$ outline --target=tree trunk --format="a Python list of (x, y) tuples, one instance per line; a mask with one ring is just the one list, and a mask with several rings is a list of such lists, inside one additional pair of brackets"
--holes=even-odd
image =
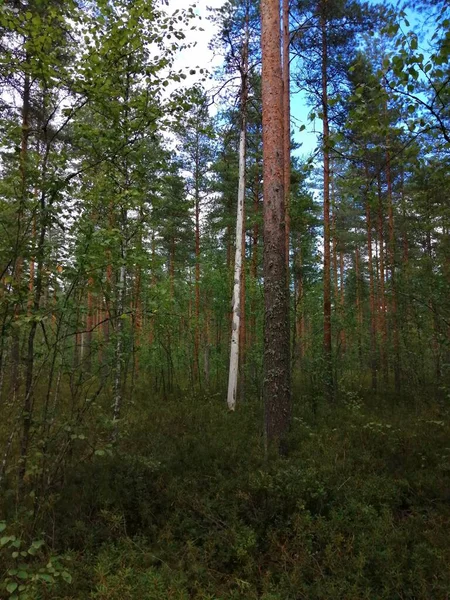
[(384, 385), (387, 386), (388, 382), (388, 369), (387, 354), (388, 340), (386, 322), (386, 305), (385, 282), (384, 242), (384, 216), (382, 196), (381, 185), (381, 178), (379, 174), (378, 179), (378, 229), (379, 251), (379, 318), (381, 337), (380, 353), (381, 367), (383, 375)]
[[(14, 309), (14, 321), (18, 320), (20, 312), (20, 302), (22, 279), (23, 264), (22, 249), (21, 247), (23, 234), (22, 226), (26, 207), (28, 184), (27, 167), (28, 156), (29, 122), (31, 86), (29, 75), (25, 74), (23, 94), (21, 138), (20, 167), (21, 191), (17, 221), (17, 229), (15, 249), (14, 278), (14, 291), (17, 296)], [(18, 327), (13, 326), (12, 333), (11, 359), (12, 363), (11, 377), (13, 402), (16, 399), (21, 385), (20, 352), (20, 332)]]
[(324, 235), (323, 296), (324, 330), (323, 340), (324, 354), (325, 397), (329, 401), (334, 401), (334, 387), (332, 361), (332, 340), (331, 317), (331, 281), (330, 246), (330, 161), (328, 107), (328, 56), (326, 23), (326, 0), (320, 0), (319, 4), (322, 51), (321, 59), (322, 63), (322, 102), (323, 124), (323, 195)]
[(335, 207), (333, 207), (332, 220), (332, 225), (331, 229), (332, 233), (332, 238), (331, 245), (332, 251), (333, 273), (333, 291), (335, 311), (338, 305), (339, 297), (339, 290), (338, 271), (337, 248), (336, 223)]
[[(123, 355), (123, 324), (124, 322), (122, 317), (124, 313), (126, 290), (126, 262), (127, 254), (126, 241), (124, 238), (121, 243), (121, 263), (119, 273), (118, 298), (116, 316), (116, 339), (115, 362), (114, 396), (113, 417), (113, 441), (117, 436), (117, 423), (120, 417), (122, 406), (122, 374), (124, 358)], [(126, 209), (124, 209), (123, 228), (123, 234), (125, 237), (125, 230), (127, 218)]]
[[(252, 235), (252, 251), (251, 264), (250, 268), (251, 272), (252, 283), (255, 289), (258, 275), (258, 254), (259, 232), (259, 227), (258, 220), (260, 200), (260, 173), (257, 165), (253, 193), (253, 211), (254, 223)], [(257, 336), (256, 327), (257, 300), (253, 297), (252, 301), (251, 314), (250, 337), (250, 344), (252, 345), (256, 343)]]
[(88, 281), (87, 306), (86, 331), (86, 348), (87, 354), (85, 364), (85, 368), (88, 373), (91, 371), (92, 365), (92, 343), (94, 323), (94, 298), (92, 289), (94, 285), (94, 281), (92, 275)]
[(245, 203), (244, 201), (243, 216), (242, 247), (241, 260), (241, 273), (240, 296), (240, 310), (241, 314), (240, 319), (240, 340), (239, 379), (239, 396), (241, 401), (245, 401), (245, 371), (247, 342), (246, 311), (246, 232), (245, 225), (246, 221), (245, 210)]
[(280, 452), (286, 452), (286, 437), (291, 423), (289, 311), (286, 278), (285, 214), (284, 197), (284, 142), (283, 93), (280, 44), (280, 7), (279, 0), (262, 0), (261, 7), (262, 51), (262, 96), (263, 142), (264, 220), (264, 284), (265, 306), (264, 355), (264, 373), (263, 392), (265, 411), (265, 429), (266, 447), (276, 443)]
[(246, 168), (246, 143), (247, 121), (246, 115), (248, 92), (248, 52), (249, 32), (248, 15), (247, 13), (245, 27), (245, 37), (242, 55), (241, 76), (241, 101), (239, 159), (239, 179), (237, 208), (235, 257), (234, 272), (234, 283), (232, 303), (232, 327), (229, 374), (227, 401), (229, 410), (234, 411), (236, 405), (239, 364), (240, 336), (242, 336), (241, 325), (241, 319), (243, 308), (243, 300), (245, 303), (245, 294), (241, 293), (243, 259), (245, 248), (245, 230), (244, 226), (245, 212)]
[[(371, 325), (370, 332), (371, 354), (372, 391), (376, 393), (377, 387), (377, 331), (375, 303), (375, 288), (373, 264), (372, 231), (371, 215), (370, 202), (368, 196), (368, 190), (367, 188), (366, 209), (367, 243), (368, 247), (368, 265), (369, 275), (370, 321)], [(369, 179), (367, 167), (366, 168), (366, 174), (367, 186), (369, 186)]]
[(395, 253), (395, 237), (392, 188), (391, 165), (391, 159), (389, 145), (389, 136), (387, 140), (386, 157), (386, 167), (387, 189), (389, 237), (389, 243), (388, 247), (391, 278), (391, 290), (390, 315), (390, 330), (392, 330), (394, 351), (394, 379), (395, 391), (398, 395), (401, 386), (400, 375), (400, 352), (399, 329), (397, 321), (397, 299), (396, 276)]
[(360, 368), (362, 368), (362, 330), (363, 318), (361, 296), (360, 266), (359, 249), (356, 245), (355, 252), (355, 267), (356, 289), (356, 301), (357, 323), (357, 336), (358, 352)]
[(43, 291), (43, 280), (44, 260), (47, 226), (46, 206), (44, 192), (42, 192), (40, 205), (40, 231), (37, 250), (36, 254), (37, 258), (36, 281), (33, 308), (35, 318), (33, 319), (28, 336), (27, 347), (25, 387), (25, 391), (23, 407), (23, 420), (21, 444), (20, 450), (21, 460), (19, 472), (19, 496), (26, 470), (32, 421), (33, 416), (34, 392), (34, 368), (35, 354), (34, 345), (38, 322), (37, 319)]
[(340, 316), (340, 341), (342, 353), (345, 354), (346, 350), (346, 335), (344, 318), (345, 304), (345, 296), (344, 273), (345, 275), (344, 266), (344, 254), (341, 249), (339, 253), (340, 277), (340, 294), (339, 298)]
[(289, 0), (282, 0), (283, 20), (283, 58), (282, 62), (283, 72), (283, 105), (284, 127), (284, 184), (285, 206), (285, 233), (286, 263), (288, 294), (289, 298), (289, 293), (290, 275), (289, 271), (290, 257), (290, 186), (291, 172), (290, 153), (291, 149), (290, 144), (290, 58), (289, 54), (290, 44), (289, 17)]
[[(199, 382), (199, 357), (200, 335), (200, 265), (200, 201), (199, 178), (199, 168), (198, 166), (199, 160), (197, 156), (196, 166), (195, 187), (195, 312), (194, 335), (194, 350), (193, 373), (194, 381)], [(198, 143), (197, 145), (197, 154), (198, 152)]]
[(303, 266), (301, 243), (300, 238), (298, 241), (298, 247), (296, 255), (296, 268), (295, 270), (297, 273), (295, 285), (296, 289), (295, 308), (295, 314), (293, 350), (293, 362), (295, 363), (297, 358), (298, 358), (300, 365), (304, 356), (304, 333), (305, 329), (304, 322), (304, 309), (303, 305), (304, 297)]

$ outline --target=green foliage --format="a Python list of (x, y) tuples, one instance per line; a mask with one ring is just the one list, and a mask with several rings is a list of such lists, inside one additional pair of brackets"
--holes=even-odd
[(251, 401), (236, 414), (224, 416), (221, 406), (212, 398), (195, 398), (158, 404), (141, 397), (141, 412), (129, 417), (130, 435), (111, 456), (101, 456), (72, 470), (53, 508), (57, 551), (73, 550), (70, 571), (74, 581), (69, 595), (56, 586), (51, 599), (92, 597), (98, 600), (157, 600), (165, 598), (294, 600), (302, 596), (314, 600), (406, 597), (411, 600), (445, 599), (450, 582), (448, 536), (444, 523), (450, 516), (448, 508), (449, 438), (448, 411), (434, 403), (413, 414), (407, 404), (374, 411), (350, 388), (344, 406), (326, 410), (314, 418), (307, 405), (294, 418), (289, 458), (264, 461), (259, 423), (262, 417), (260, 407)]
[[(66, 558), (49, 554), (45, 547), (45, 541), (41, 539), (26, 543), (20, 538), (15, 535), (4, 535), (0, 539), (0, 556), (6, 572), (1, 574), (0, 588), (8, 594), (7, 599), (12, 600), (33, 600), (43, 594), (45, 598), (54, 588), (63, 589), (64, 585), (72, 583), (72, 577), (65, 564)], [(7, 524), (3, 521), (0, 525), (0, 531), (4, 533), (8, 530)]]

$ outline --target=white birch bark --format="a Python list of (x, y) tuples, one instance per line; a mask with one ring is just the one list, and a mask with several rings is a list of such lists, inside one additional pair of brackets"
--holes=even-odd
[[(119, 419), (122, 405), (122, 373), (123, 351), (123, 316), (125, 304), (126, 286), (126, 242), (122, 241), (122, 264), (120, 268), (119, 283), (119, 297), (117, 315), (117, 323), (116, 354), (115, 358), (116, 362), (115, 369), (113, 417), (113, 440), (116, 440), (117, 430), (117, 423)], [(126, 210), (124, 221), (126, 222)]]
[(244, 226), (244, 209), (246, 182), (246, 108), (248, 93), (248, 60), (249, 30), (248, 13), (247, 11), (245, 26), (245, 38), (242, 52), (241, 77), (241, 123), (239, 153), (239, 178), (236, 227), (236, 243), (234, 277), (232, 304), (232, 325), (227, 403), (229, 410), (234, 411), (236, 406), (239, 362), (239, 345), (241, 308), (240, 304), (241, 292), (241, 274), (243, 262), (243, 235), (245, 235)]
[(240, 309), (242, 257), (242, 241), (244, 221), (244, 211), (245, 189), (246, 182), (245, 173), (246, 154), (245, 150), (246, 144), (246, 126), (245, 117), (242, 120), (242, 128), (240, 134), (239, 159), (239, 177), (238, 200), (236, 228), (236, 245), (232, 307), (233, 311), (229, 374), (227, 404), (230, 410), (235, 410), (237, 391), (239, 360)]

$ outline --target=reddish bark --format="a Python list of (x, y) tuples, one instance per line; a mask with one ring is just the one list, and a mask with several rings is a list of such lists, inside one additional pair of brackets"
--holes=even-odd
[(361, 367), (362, 365), (362, 330), (363, 318), (361, 298), (361, 289), (359, 257), (359, 249), (357, 246), (355, 249), (355, 266), (356, 288), (356, 301), (357, 323), (357, 327), (358, 353)]
[(290, 250), (290, 184), (291, 174), (290, 153), (291, 149), (290, 138), (290, 71), (289, 48), (290, 44), (289, 21), (289, 0), (283, 0), (283, 59), (282, 63), (283, 69), (283, 106), (284, 128), (284, 186), (285, 208), (285, 239), (286, 257), (287, 275), (288, 295), (289, 293), (289, 284), (290, 276), (289, 272)]
[(87, 356), (86, 357), (86, 369), (88, 372), (91, 368), (91, 355), (92, 341), (94, 325), (94, 297), (92, 289), (94, 285), (94, 280), (92, 276), (88, 280), (87, 305), (86, 328), (85, 340)]
[(322, 53), (322, 65), (321, 69), (322, 75), (322, 102), (323, 124), (323, 205), (324, 233), (323, 298), (324, 326), (323, 339), (325, 367), (325, 396), (331, 402), (334, 398), (334, 388), (332, 362), (332, 339), (331, 316), (331, 263), (330, 240), (330, 163), (329, 140), (330, 135), (328, 113), (328, 49), (326, 25), (326, 4), (324, 0), (319, 1)]
[(265, 432), (267, 445), (276, 444), (281, 452), (286, 450), (285, 443), (291, 420), (290, 375), (289, 311), (286, 281), (287, 275), (286, 263), (284, 181), (284, 142), (283, 93), (280, 42), (280, 0), (262, 0), (261, 5), (262, 51), (262, 96), (263, 142), (264, 222), (264, 285), (265, 307), (264, 356), (264, 375), (263, 392), (265, 408)]
[(386, 386), (388, 378), (388, 368), (386, 355), (386, 351), (388, 344), (388, 339), (386, 321), (386, 301), (385, 286), (384, 237), (384, 216), (381, 186), (381, 179), (378, 175), (378, 230), (379, 252), (379, 326), (381, 335), (380, 358), (383, 377)]
[[(368, 256), (369, 284), (370, 323), (371, 322), (370, 334), (371, 348), (371, 362), (372, 384), (372, 390), (376, 392), (377, 386), (377, 323), (376, 314), (375, 291), (375, 287), (373, 263), (372, 232), (371, 213), (370, 204), (368, 196), (368, 189), (367, 187), (366, 210), (366, 220), (367, 234)], [(367, 185), (369, 188), (369, 175), (367, 165), (366, 166), (366, 177)]]
[(391, 299), (389, 308), (390, 318), (390, 330), (392, 330), (394, 351), (394, 378), (395, 392), (400, 393), (400, 349), (399, 330), (397, 320), (397, 298), (396, 277), (395, 254), (395, 236), (394, 223), (393, 200), (391, 169), (391, 159), (389, 147), (389, 137), (387, 138), (386, 159), (386, 169), (387, 189), (388, 211), (389, 242), (388, 249), (391, 277)]
[[(252, 257), (250, 269), (251, 278), (253, 282), (256, 282), (258, 271), (258, 254), (259, 232), (259, 226), (258, 221), (260, 198), (260, 176), (259, 169), (257, 169), (254, 185), (253, 196), (253, 201), (254, 223), (252, 235)], [(256, 328), (256, 322), (257, 302), (256, 298), (253, 298), (251, 312), (250, 335), (249, 344), (255, 344), (257, 335)]]
[(339, 305), (341, 320), (340, 342), (342, 351), (344, 354), (346, 350), (346, 335), (344, 323), (345, 294), (344, 277), (344, 254), (341, 249), (339, 254), (340, 260), (339, 259), (340, 268), (340, 286)]

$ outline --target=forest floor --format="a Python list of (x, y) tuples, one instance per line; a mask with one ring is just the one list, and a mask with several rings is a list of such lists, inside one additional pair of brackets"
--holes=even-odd
[[(308, 398), (298, 398), (288, 458), (264, 457), (261, 405), (250, 401), (228, 415), (221, 397), (213, 396), (155, 402), (141, 398), (123, 426), (122, 437), (114, 454), (100, 452), (68, 473), (62, 491), (53, 498), (45, 526), (72, 582), (50, 587), (43, 582), (29, 598), (59, 600), (238, 600), (339, 600), (443, 600), (450, 597), (450, 420), (446, 402), (415, 400), (402, 401), (373, 399), (368, 403), (350, 392), (338, 406), (312, 411)], [(39, 550), (33, 560), (49, 560), (44, 550)]]

